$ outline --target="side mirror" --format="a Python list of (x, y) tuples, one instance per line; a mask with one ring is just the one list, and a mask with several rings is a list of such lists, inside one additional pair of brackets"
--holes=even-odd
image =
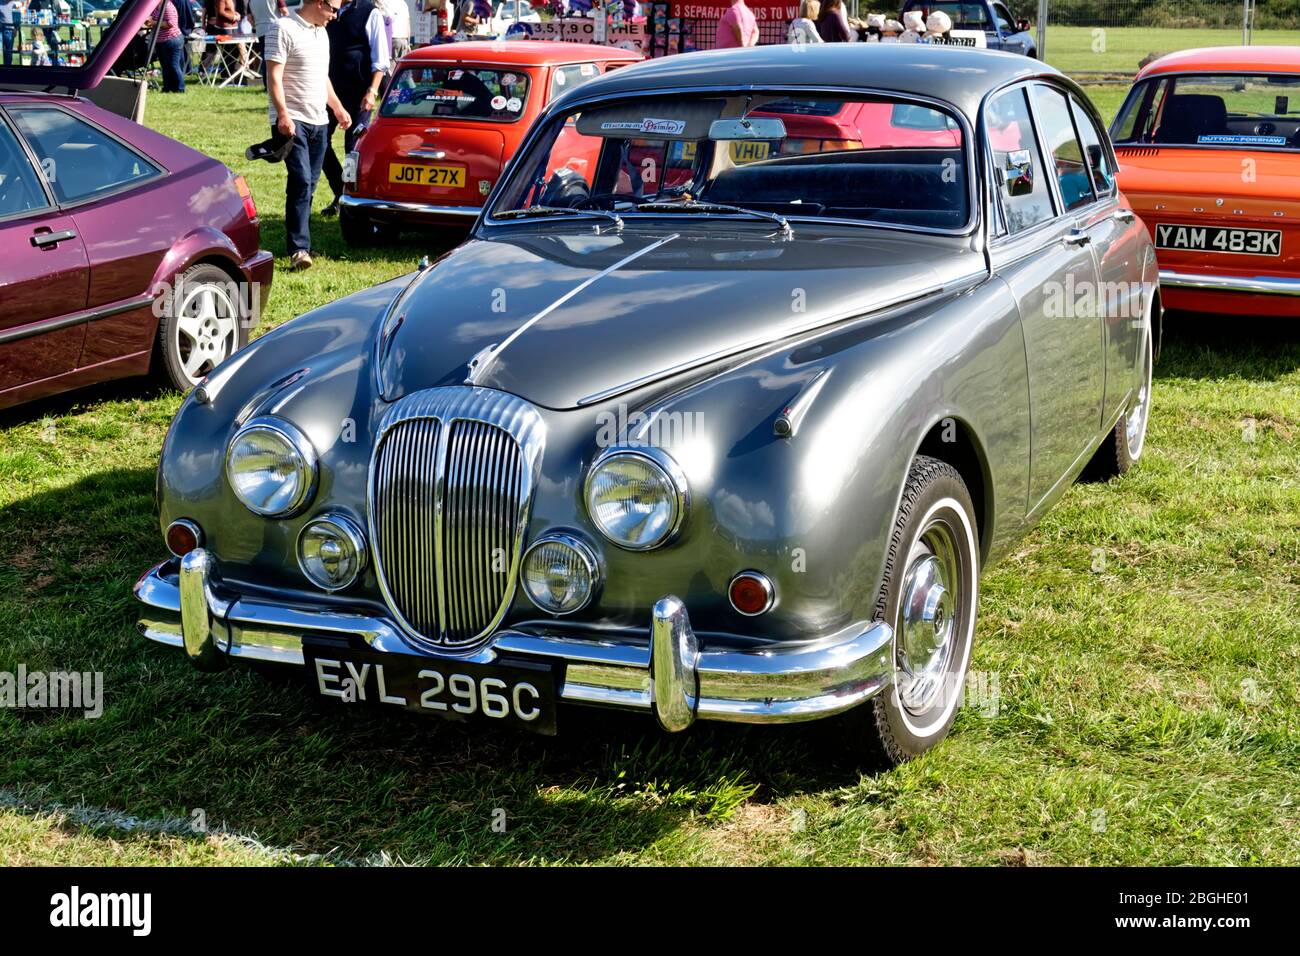
[(1008, 194), (1013, 197), (1031, 194), (1033, 190), (1033, 176), (1031, 154), (1027, 149), (1008, 151), (1006, 157), (1004, 174)]
[(1016, 20), (1016, 27), (1019, 32), (1027, 32), (1031, 29), (1032, 25), (1028, 19), (1022, 18)]

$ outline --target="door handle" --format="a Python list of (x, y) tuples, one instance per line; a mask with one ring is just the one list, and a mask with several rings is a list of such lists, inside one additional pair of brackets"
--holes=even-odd
[(1091, 242), (1091, 237), (1086, 231), (1078, 229), (1074, 229), (1069, 233), (1063, 237), (1062, 242), (1068, 246), (1082, 246)]
[(446, 152), (441, 150), (423, 149), (416, 149), (406, 153), (407, 157), (424, 158), (436, 160), (440, 160), (446, 158)]
[(75, 238), (77, 234), (71, 230), (66, 230), (58, 232), (51, 232), (37, 233), (31, 237), (31, 242), (33, 246), (40, 247), (55, 245), (59, 242)]
[(1136, 217), (1135, 213), (1132, 209), (1126, 208), (1118, 208), (1113, 214), (1113, 218), (1117, 221), (1124, 223), (1132, 223)]

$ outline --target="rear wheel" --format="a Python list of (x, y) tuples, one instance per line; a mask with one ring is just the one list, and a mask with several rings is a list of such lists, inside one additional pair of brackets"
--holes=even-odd
[(1105, 439), (1085, 469), (1084, 477), (1094, 480), (1105, 480), (1125, 473), (1138, 462), (1144, 449), (1151, 402), (1153, 353), (1152, 328), (1149, 320), (1144, 325), (1140, 359), (1140, 378), (1135, 392), (1112, 432)]
[(974, 509), (968, 489), (956, 469), (937, 459), (919, 455), (910, 470), (888, 548), (884, 577), (876, 608), (876, 618), (892, 625), (894, 632), (894, 679), (886, 690), (846, 715), (853, 732), (855, 747), (887, 765), (896, 765), (921, 754), (943, 739), (954, 721), (969, 664), (978, 600), (979, 558)]
[(361, 247), (388, 244), (396, 241), (400, 234), (399, 228), (390, 224), (378, 223), (363, 213), (344, 207), (339, 211), (339, 223), (342, 236), (346, 244), (351, 247)]
[(164, 384), (185, 392), (247, 343), (249, 330), (247, 326), (244, 303), (239, 284), (223, 269), (213, 264), (204, 263), (192, 266), (179, 276), (160, 301), (162, 312), (159, 322), (153, 367), (154, 376)]

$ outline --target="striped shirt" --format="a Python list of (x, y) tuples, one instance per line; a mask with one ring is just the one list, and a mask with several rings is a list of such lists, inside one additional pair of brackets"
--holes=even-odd
[[(282, 78), (285, 103), (290, 120), (313, 125), (327, 125), (327, 90), (329, 59), (329, 39), (325, 28), (310, 25), (295, 11), (287, 16), (276, 19), (267, 32), (265, 59), (270, 63), (284, 63)], [(274, 104), (270, 102), (268, 108), (270, 120), (274, 126), (278, 119)]]

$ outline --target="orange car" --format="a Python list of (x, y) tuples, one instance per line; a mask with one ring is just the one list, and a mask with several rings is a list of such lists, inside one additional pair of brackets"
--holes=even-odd
[(403, 225), (424, 224), (469, 226), (534, 120), (551, 100), (598, 75), (643, 59), (639, 53), (614, 47), (557, 41), (527, 40), (522, 41), (449, 43), (418, 48), (402, 58), (372, 123), (344, 164), (345, 195), (340, 200), (340, 226), (349, 245), (392, 239)]
[(1140, 71), (1110, 131), (1120, 164), (1119, 185), (1148, 226), (1157, 249), (1164, 306), (1200, 312), (1241, 315), (1300, 316), (1300, 47), (1211, 47), (1166, 55)]

